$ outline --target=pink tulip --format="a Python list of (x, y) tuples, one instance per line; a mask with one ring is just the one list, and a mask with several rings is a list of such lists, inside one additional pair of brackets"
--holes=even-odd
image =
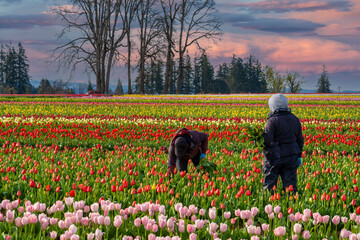
[(167, 227), (169, 228), (173, 228), (174, 226), (174, 220), (171, 218), (167, 220)]
[(234, 218), (231, 219), (231, 224), (234, 225), (236, 223), (236, 219)]
[(341, 222), (345, 224), (348, 222), (348, 218), (346, 217), (341, 217)]
[(148, 239), (149, 240), (156, 240), (156, 236), (153, 234), (149, 234)]
[(295, 216), (294, 214), (290, 214), (289, 216), (289, 220), (293, 223), (296, 221)]
[(200, 209), (199, 214), (202, 216), (204, 216), (206, 211), (205, 209)]
[(301, 224), (297, 223), (296, 223), (293, 228), (295, 233), (298, 234), (302, 233), (301, 232), (301, 228), (302, 228)]
[(211, 222), (213, 223), (210, 223), (209, 227), (210, 231), (212, 231), (214, 234), (216, 231), (218, 226), (215, 222)]
[(28, 223), (28, 217), (24, 216), (25, 217), (22, 217), (21, 221), (23, 226), (27, 225)]
[(340, 222), (340, 217), (337, 215), (336, 215), (332, 218), (332, 222), (336, 225), (338, 225)]
[(298, 234), (297, 236), (296, 234), (292, 236), (292, 240), (298, 240)]
[(111, 224), (111, 220), (109, 216), (106, 216), (104, 219), (104, 224), (105, 226), (109, 226)]
[(235, 211), (235, 215), (236, 217), (240, 217), (241, 211), (240, 209), (236, 209)]
[(67, 226), (65, 222), (66, 221), (60, 220), (58, 223), (58, 225), (60, 229), (64, 229), (68, 227)]
[(256, 226), (251, 225), (247, 227), (247, 231), (250, 235), (254, 235), (256, 230)]
[(181, 231), (181, 233), (185, 231), (185, 227), (184, 222), (183, 220), (180, 220), (178, 224), (178, 229), (180, 233)]
[(69, 206), (73, 203), (74, 199), (71, 197), (67, 197), (69, 198), (65, 198), (65, 203), (68, 207)]
[(196, 229), (202, 229), (204, 227), (205, 223), (205, 221), (200, 219), (196, 219), (198, 220), (195, 220), (195, 225)]
[(311, 210), (309, 209), (304, 209), (303, 213), (306, 218), (310, 218), (311, 216)]
[(14, 210), (7, 210), (6, 213), (6, 218), (7, 222), (12, 222), (14, 220), (14, 216), (15, 212)]
[(349, 237), (349, 240), (357, 240), (357, 235), (353, 233), (351, 233)]
[(231, 217), (231, 213), (229, 210), (228, 212), (224, 212), (224, 217), (225, 219), (229, 219)]
[(212, 221), (213, 220), (216, 218), (216, 209), (215, 208), (211, 208), (210, 210), (209, 208), (209, 217)]
[(304, 239), (309, 239), (310, 237), (310, 232), (307, 230), (303, 232), (302, 235)]
[(101, 240), (103, 235), (103, 232), (101, 230), (97, 229), (96, 228), (95, 235), (96, 240)]
[(259, 211), (260, 210), (256, 207), (252, 207), (251, 210), (251, 214), (254, 218), (256, 216)]
[(275, 236), (279, 237), (280, 236), (284, 236), (286, 233), (286, 228), (282, 226), (275, 228), (274, 231)]
[(279, 212), (281, 213), (278, 213), (278, 217), (280, 220), (283, 216), (283, 213)]
[(323, 215), (323, 223), (327, 224), (329, 222), (330, 218), (330, 216), (329, 215), (325, 215), (324, 217)]
[(20, 214), (24, 212), (24, 207), (20, 206), (19, 208), (18, 206), (18, 213), (20, 213)]
[(189, 237), (189, 240), (196, 240), (197, 239), (197, 235), (195, 233), (191, 233)]
[(77, 227), (75, 225), (71, 225), (69, 228), (69, 231), (73, 234), (71, 235), (76, 234), (77, 230)]
[(256, 227), (255, 231), (255, 235), (260, 235), (261, 233), (261, 228), (260, 227)]
[(158, 230), (158, 226), (159, 225), (156, 224), (152, 225), (151, 230), (152, 232), (156, 233)]
[(190, 233), (194, 233), (196, 231), (196, 227), (195, 226), (191, 224), (187, 224), (187, 232)]
[(223, 223), (220, 223), (220, 232), (226, 232), (227, 230), (227, 226), (228, 228), (227, 224)]
[(261, 227), (264, 232), (268, 231), (269, 228), (269, 224), (267, 224), (263, 223), (261, 226)]
[(71, 236), (70, 240), (78, 240), (81, 238), (77, 235), (75, 234)]
[(34, 224), (37, 223), (38, 220), (36, 215), (35, 214), (31, 214), (28, 219), (28, 220), (30, 224)]
[(41, 228), (44, 230), (48, 227), (49, 223), (49, 222), (48, 218), (43, 218), (38, 222), (40, 222)]
[(98, 212), (99, 208), (99, 204), (97, 203), (93, 203), (95, 204), (90, 205), (90, 208), (92, 212)]
[(84, 206), (84, 212), (87, 213), (90, 211), (90, 207), (88, 206)]
[(50, 238), (52, 239), (56, 239), (57, 237), (57, 232), (56, 231), (52, 231), (51, 233), (50, 231)]
[(87, 240), (93, 240), (95, 236), (95, 234), (94, 233), (90, 233), (88, 234), (87, 235)]
[(67, 231), (69, 230), (65, 231), (64, 236), (65, 234), (66, 239), (70, 239), (73, 234), (69, 231)]
[(274, 213), (277, 214), (280, 212), (281, 208), (280, 206), (276, 206), (274, 209)]
[(295, 215), (295, 220), (298, 221), (302, 220), (302, 214), (299, 212), (298, 211)]
[[(134, 225), (137, 227), (140, 227), (142, 223), (142, 220), (140, 218), (136, 218), (134, 221)], [(147, 220), (146, 223), (147, 225)]]
[(85, 217), (80, 220), (81, 225), (86, 226), (88, 226), (90, 221), (88, 217)]
[(254, 235), (249, 239), (252, 240), (260, 240), (260, 238), (258, 236)]
[(15, 220), (15, 224), (18, 228), (22, 226), (21, 220), (23, 219), (19, 217), (18, 216)]
[[(116, 228), (118, 228), (122, 225), (122, 221), (121, 216), (117, 215), (118, 216), (115, 216), (113, 224)], [(140, 224), (141, 226), (141, 221), (139, 218)]]
[(265, 207), (265, 211), (268, 215), (272, 213), (272, 205), (268, 204), (270, 205), (266, 205)]
[(348, 238), (349, 238), (349, 237), (351, 233), (351, 232), (345, 229), (342, 229), (340, 233), (340, 236), (345, 239)]
[(58, 219), (56, 218), (50, 218), (50, 225), (56, 225), (58, 221)]

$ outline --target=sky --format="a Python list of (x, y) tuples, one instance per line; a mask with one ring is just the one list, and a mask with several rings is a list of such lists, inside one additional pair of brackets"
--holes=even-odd
[[(333, 91), (360, 91), (360, 0), (303, 0), (215, 0), (219, 18), (223, 22), (221, 39), (214, 43), (210, 41), (206, 44), (207, 52), (211, 59), (214, 66), (224, 62), (229, 62), (233, 55), (243, 58), (253, 54), (263, 65), (268, 65), (280, 72), (298, 72), (304, 79), (303, 89), (316, 89), (316, 83), (321, 74), (324, 64), (328, 72)], [(71, 76), (68, 68), (57, 71), (57, 66), (49, 64), (48, 60), (51, 55), (52, 50), (62, 43), (56, 38), (62, 28), (60, 19), (53, 18), (47, 11), (56, 5), (68, 5), (70, 1), (62, 0), (0, 0), (0, 44), (16, 44), (20, 41), (23, 45), (29, 59), (31, 80), (38, 81), (43, 78), (71, 80), (77, 82), (86, 82), (90, 79), (95, 82), (92, 76), (86, 73), (83, 68), (79, 68)], [(113, 71), (112, 82), (115, 86), (118, 78), (126, 85), (126, 76), (125, 67), (118, 66)]]

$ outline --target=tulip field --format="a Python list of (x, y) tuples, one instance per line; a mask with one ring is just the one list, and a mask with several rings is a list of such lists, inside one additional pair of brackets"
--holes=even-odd
[[(305, 144), (302, 155), (303, 165), (298, 168), (298, 193), (294, 194), (291, 189), (282, 189), (281, 179), (273, 195), (262, 190), (262, 150), (246, 136), (249, 126), (263, 128), (269, 112), (267, 101), (271, 94), (245, 95), (183, 95), (177, 96), (163, 95), (149, 96), (145, 95), (103, 96), (66, 95), (44, 96), (31, 95), (25, 96), (0, 95), (0, 239), (160, 239), (315, 239), (360, 239), (359, 155), (360, 151), (360, 94), (286, 94), (292, 111), (301, 120)], [(217, 171), (210, 173), (198, 172), (191, 162), (188, 167), (188, 173), (178, 172), (171, 178), (167, 173), (167, 154), (170, 142), (176, 131), (182, 127), (207, 133), (209, 137), (209, 149), (206, 155), (207, 159), (217, 164)]]

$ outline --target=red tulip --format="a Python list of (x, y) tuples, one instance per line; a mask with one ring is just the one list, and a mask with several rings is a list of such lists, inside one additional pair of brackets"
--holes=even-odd
[(29, 182), (29, 186), (32, 188), (34, 188), (36, 185), (35, 181), (31, 180)]
[(73, 190), (72, 189), (69, 193), (70, 196), (73, 197), (75, 196), (75, 191)]
[(290, 207), (288, 209), (288, 214), (292, 214), (293, 213), (293, 209), (294, 208)]

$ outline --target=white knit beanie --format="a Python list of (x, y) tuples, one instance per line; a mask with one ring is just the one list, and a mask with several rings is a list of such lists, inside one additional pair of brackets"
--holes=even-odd
[(274, 112), (279, 109), (287, 109), (288, 107), (288, 101), (286, 97), (282, 94), (275, 94), (271, 96), (268, 101), (268, 104), (271, 112)]

